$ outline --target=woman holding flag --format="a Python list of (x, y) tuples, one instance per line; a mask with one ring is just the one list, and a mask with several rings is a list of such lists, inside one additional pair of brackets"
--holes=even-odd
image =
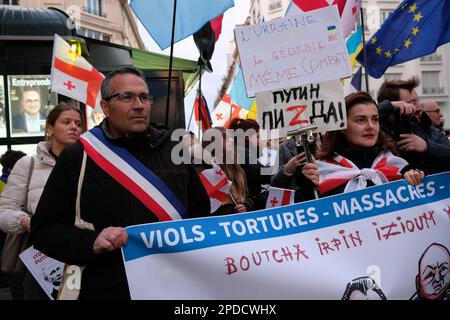
[(327, 132), (320, 148), (316, 154), (317, 162), (304, 164), (303, 173), (317, 185), (321, 197), (363, 189), (368, 186), (377, 185), (404, 178), (412, 185), (419, 185), (424, 177), (424, 172), (411, 168), (404, 159), (396, 156), (397, 152), (393, 143), (387, 139), (380, 129), (377, 105), (370, 95), (364, 92), (356, 92), (345, 97), (347, 116), (347, 128), (339, 131)]
[[(217, 130), (214, 136), (216, 139), (214, 142), (216, 147), (221, 147), (221, 151), (214, 149), (209, 155), (206, 151), (204, 161), (207, 163), (211, 163), (211, 165), (204, 164), (199, 167), (200, 177), (210, 198), (211, 206), (211, 213), (214, 215), (221, 215), (251, 211), (253, 208), (253, 204), (249, 196), (247, 189), (247, 179), (244, 171), (237, 162), (237, 158), (236, 147), (234, 141), (234, 136), (227, 132), (225, 128), (221, 127), (217, 127), (209, 130)], [(213, 182), (215, 176), (220, 176), (227, 180), (226, 184), (220, 188), (213, 187), (220, 184), (218, 179), (217, 183)], [(204, 140), (203, 143), (204, 149), (210, 142)], [(226, 162), (231, 158), (231, 163)]]

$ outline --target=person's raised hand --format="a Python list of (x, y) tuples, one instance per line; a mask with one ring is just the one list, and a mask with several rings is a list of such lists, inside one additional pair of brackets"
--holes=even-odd
[(408, 115), (412, 115), (416, 113), (417, 109), (417, 108), (414, 104), (405, 102), (403, 101), (394, 101), (390, 103), (392, 104), (392, 105), (395, 110), (399, 110), (400, 115), (404, 116)]
[(285, 173), (288, 175), (292, 175), (295, 171), (297, 167), (303, 165), (306, 161), (306, 157), (304, 152), (301, 153), (293, 157), (285, 164), (284, 169)]

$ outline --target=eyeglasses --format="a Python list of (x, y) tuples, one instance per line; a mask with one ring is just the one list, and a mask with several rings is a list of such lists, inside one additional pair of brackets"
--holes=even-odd
[(440, 109), (438, 107), (438, 109), (426, 111), (424, 112), (428, 112), (432, 113), (433, 112), (440, 113)]
[(136, 99), (134, 98), (138, 97), (141, 103), (144, 104), (152, 104), (154, 100), (152, 95), (148, 93), (144, 92), (137, 94), (136, 94), (132, 92), (119, 92), (110, 96), (103, 99), (103, 100), (108, 101), (115, 97), (117, 97), (119, 101), (123, 102), (124, 103), (131, 103)]

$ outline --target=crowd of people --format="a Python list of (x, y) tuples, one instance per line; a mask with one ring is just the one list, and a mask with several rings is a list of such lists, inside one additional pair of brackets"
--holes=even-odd
[[(191, 218), (248, 212), (265, 208), (269, 186), (295, 190), (294, 203), (314, 199), (316, 189), (320, 198), (405, 178), (412, 185), (419, 185), (426, 175), (450, 170), (450, 141), (443, 131), (443, 119), (437, 104), (432, 101), (420, 102), (415, 89), (418, 85), (417, 79), (385, 81), (379, 90), (377, 101), (363, 91), (346, 96), (347, 128), (315, 136), (315, 142), (312, 146), (313, 160), (308, 162), (303, 147), (292, 137), (280, 144), (278, 150), (278, 166), (272, 175), (260, 174), (267, 165), (258, 161), (262, 147), (258, 134), (260, 127), (256, 121), (248, 119), (234, 119), (228, 128), (216, 128), (222, 149), (204, 153), (193, 135), (189, 137), (190, 150), (201, 150), (201, 162), (174, 164), (171, 158), (173, 149), (178, 142), (171, 140), (171, 130), (162, 126), (151, 124), (150, 114), (152, 99), (144, 77), (139, 70), (127, 67), (112, 72), (106, 76), (101, 88), (101, 105), (105, 118), (99, 125), (79, 138), (84, 129), (81, 112), (69, 104), (60, 104), (51, 111), (47, 119), (46, 130), (49, 140), (38, 144), (37, 155), (20, 159), (10, 173), (7, 185), (0, 198), (0, 230), (10, 234), (30, 232), (30, 244), (47, 255), (68, 264), (85, 266), (81, 280), (81, 289), (76, 297), (80, 299), (130, 299), (120, 248), (128, 242), (125, 226), (184, 218)], [(216, 162), (232, 185), (218, 209), (211, 213), (210, 199), (198, 173), (213, 166)], [(10, 285), (16, 292), (14, 298), (38, 298), (42, 296), (27, 274), (22, 274)], [(238, 145), (228, 129), (237, 130), (247, 133), (243, 145)], [(209, 141), (202, 141), (206, 151)], [(134, 183), (143, 188), (136, 191)]]

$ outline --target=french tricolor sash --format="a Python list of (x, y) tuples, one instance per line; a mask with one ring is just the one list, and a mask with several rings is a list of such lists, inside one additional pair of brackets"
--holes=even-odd
[(338, 154), (331, 160), (320, 160), (316, 161), (318, 168), (320, 182), (318, 188), (321, 193), (325, 193), (338, 187), (346, 183), (344, 193), (365, 188), (367, 185), (367, 180), (371, 180), (376, 186), (391, 181), (402, 179), (400, 172), (408, 163), (402, 158), (398, 157), (388, 151), (379, 154), (370, 168), (359, 169), (354, 163)]
[(187, 217), (187, 211), (179, 200), (163, 181), (125, 149), (111, 143), (100, 128), (96, 127), (85, 133), (80, 137), (80, 141), (83, 145), (86, 153), (96, 164), (130, 192), (158, 217), (160, 221), (165, 221), (181, 219)]

